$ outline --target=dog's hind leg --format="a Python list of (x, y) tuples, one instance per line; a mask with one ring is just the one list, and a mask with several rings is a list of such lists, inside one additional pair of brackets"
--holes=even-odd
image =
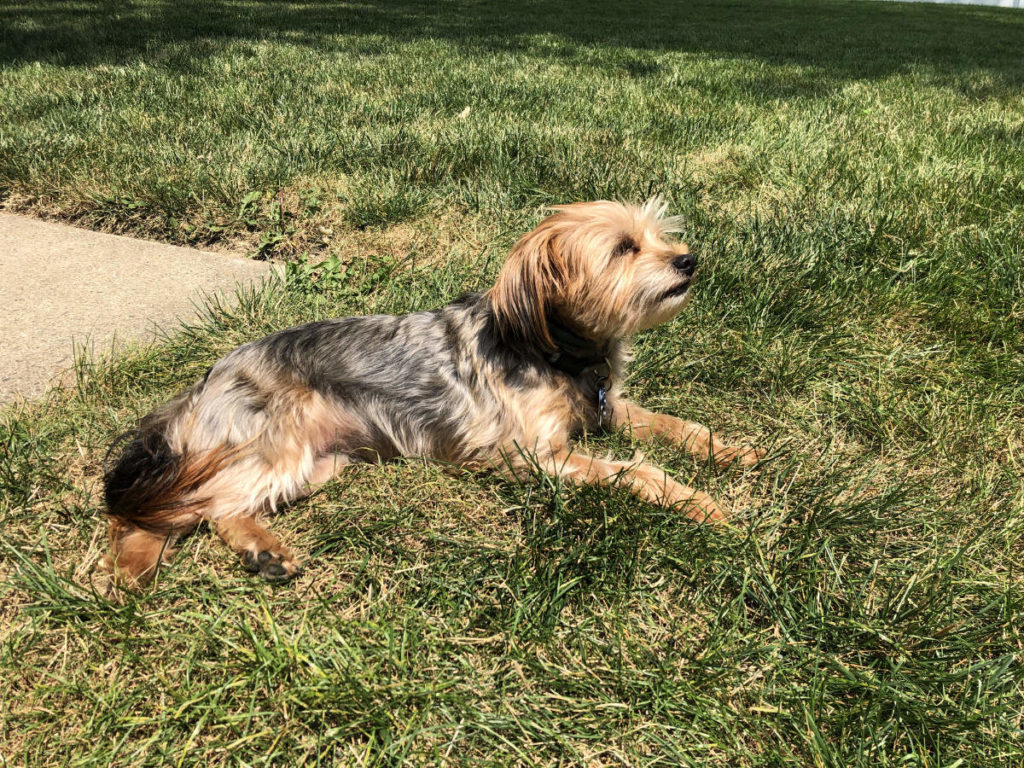
[(351, 459), (347, 454), (331, 453), (318, 458), (315, 462), (304, 493), (311, 493), (319, 486), (329, 481), (339, 474), (343, 468), (351, 464)]
[(204, 512), (212, 527), (226, 544), (239, 555), (245, 568), (269, 581), (282, 582), (297, 576), (302, 569), (295, 555), (258, 520), (265, 511), (276, 509), (278, 502), (289, 501), (302, 495), (301, 473), (290, 467), (291, 472), (273, 466), (258, 456), (251, 456), (237, 462), (195, 493), (207, 500)]
[(240, 555), (244, 567), (252, 573), (258, 573), (263, 579), (273, 582), (284, 582), (302, 573), (302, 567), (289, 549), (283, 545), (277, 537), (257, 520), (253, 514), (226, 517), (214, 521), (214, 528), (225, 543)]
[[(282, 583), (302, 573), (302, 568), (297, 559), (268, 528), (261, 524), (253, 511), (225, 515), (223, 511), (213, 521), (213, 527), (224, 542), (239, 555), (245, 568), (269, 581)], [(308, 480), (303, 486), (294, 488), (287, 496), (289, 502), (306, 495), (336, 475), (342, 467), (350, 463), (349, 457), (342, 454), (329, 454), (314, 461)]]
[[(260, 523), (252, 511), (232, 514), (221, 511), (221, 515), (213, 520), (214, 529), (226, 544), (239, 554), (246, 569), (271, 582), (284, 582), (302, 573), (302, 568), (296, 558), (267, 527)], [(306, 495), (336, 475), (342, 467), (350, 463), (349, 457), (341, 454), (331, 454), (315, 460), (308, 479), (304, 486), (295, 488), (288, 496), (289, 502)]]

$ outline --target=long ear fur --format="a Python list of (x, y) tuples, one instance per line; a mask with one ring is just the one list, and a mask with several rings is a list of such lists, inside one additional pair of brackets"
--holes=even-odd
[(551, 352), (557, 348), (547, 328), (547, 321), (565, 287), (567, 276), (567, 266), (556, 242), (561, 214), (556, 214), (547, 218), (534, 230), (526, 235), (517, 242), (489, 293), (499, 334), (505, 344), (521, 349)]

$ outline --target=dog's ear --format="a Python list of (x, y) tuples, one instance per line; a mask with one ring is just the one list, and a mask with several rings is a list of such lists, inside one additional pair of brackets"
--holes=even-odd
[(504, 343), (518, 348), (552, 352), (557, 348), (547, 327), (547, 320), (564, 291), (567, 277), (566, 264), (557, 242), (559, 232), (558, 213), (543, 221), (537, 228), (520, 239), (512, 251), (489, 294), (494, 312), (498, 332)]

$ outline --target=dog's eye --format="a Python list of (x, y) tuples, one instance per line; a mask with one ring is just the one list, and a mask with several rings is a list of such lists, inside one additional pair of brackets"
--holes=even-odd
[(633, 238), (627, 236), (620, 241), (613, 250), (612, 255), (614, 257), (620, 257), (638, 250), (637, 244)]

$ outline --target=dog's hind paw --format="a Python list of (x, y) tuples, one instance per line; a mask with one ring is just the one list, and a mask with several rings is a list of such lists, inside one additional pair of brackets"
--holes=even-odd
[(266, 581), (277, 583), (284, 583), (302, 574), (303, 568), (288, 554), (266, 550), (256, 551), (247, 550), (242, 554), (242, 564), (249, 572), (257, 574)]

